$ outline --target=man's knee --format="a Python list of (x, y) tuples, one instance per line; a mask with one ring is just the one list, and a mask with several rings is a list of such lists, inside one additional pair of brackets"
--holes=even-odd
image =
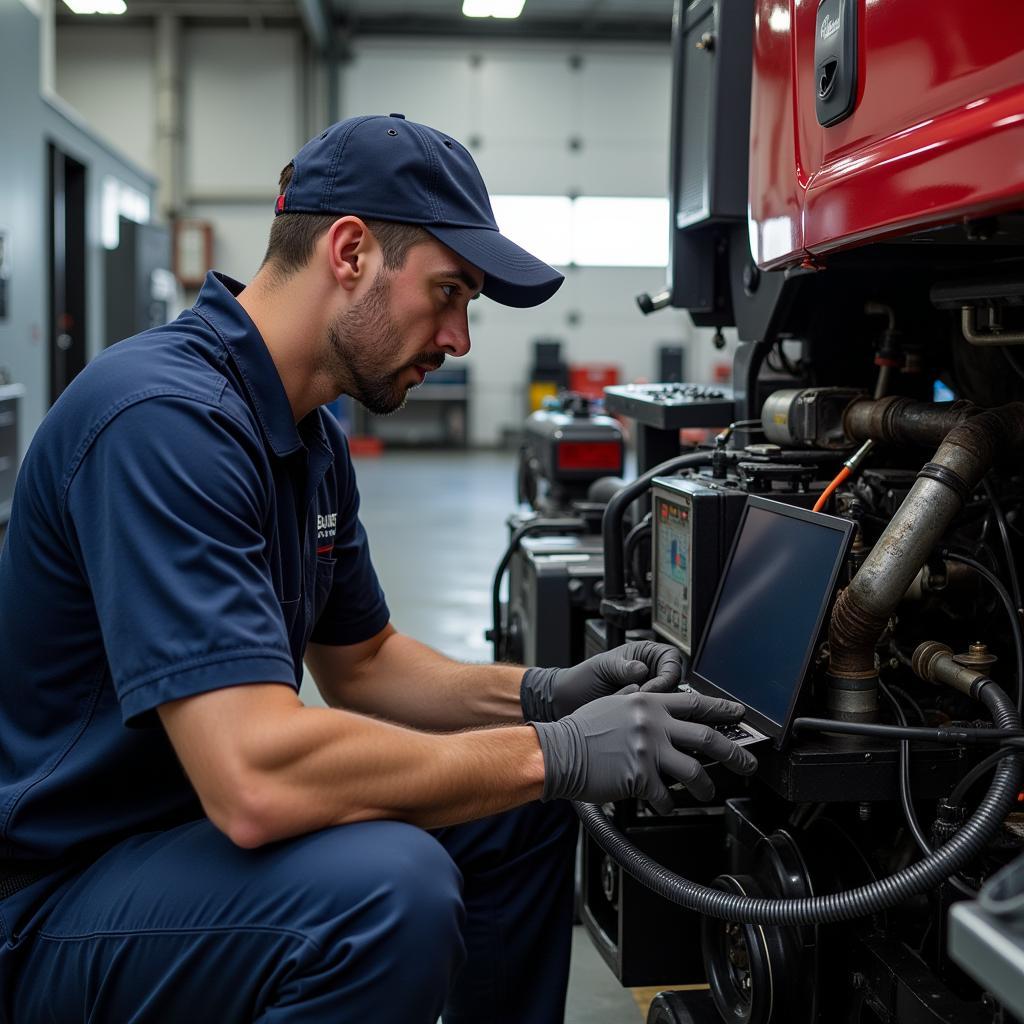
[(427, 928), (429, 934), (439, 933), (443, 929), (460, 929), (462, 919), (462, 877), (452, 859), (436, 839), (421, 829), (393, 822), (379, 822), (382, 834), (372, 872), (379, 877), (382, 892), (395, 911), (413, 927)]
[[(51, 914), (45, 946), (40, 938), (28, 945), (16, 996), (22, 1006), (44, 1005), (53, 977), (61, 977), (62, 1007), (52, 1019), (72, 1019), (80, 1003), (105, 1007), (89, 1019), (120, 1020), (159, 986), (168, 986), (166, 1019), (184, 1019), (202, 1006), (208, 1020), (286, 1019), (286, 1011), (317, 1006), (320, 1019), (372, 1020), (371, 1006), (387, 1005), (395, 1020), (434, 1021), (463, 958), (461, 875), (433, 837), (411, 826), (390, 822), (370, 822), (330, 829), (252, 850), (239, 850), (209, 826), (190, 828), (189, 857), (168, 857), (180, 873), (177, 887), (186, 898), (146, 905), (127, 899), (112, 932), (103, 942), (75, 942), (100, 899), (100, 887), (80, 888), (78, 914), (62, 900), (60, 921)], [(97, 978), (103, 979), (94, 995), (89, 992)]]
[(341, 826), (323, 831), (299, 841), (302, 848), (290, 868), (295, 879), (312, 901), (311, 918), (305, 924), (327, 939), (358, 935), (371, 942), (393, 943), (400, 947), (411, 941), (434, 943), (443, 958), (452, 954), (461, 959), (461, 929), (462, 923), (461, 876), (453, 861), (437, 840), (419, 828), (398, 822), (380, 821)]

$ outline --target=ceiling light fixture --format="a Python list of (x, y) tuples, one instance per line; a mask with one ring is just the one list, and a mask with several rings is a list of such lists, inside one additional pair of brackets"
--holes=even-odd
[(126, 0), (64, 0), (65, 5), (75, 14), (121, 15), (127, 12)]
[(463, 0), (462, 12), (464, 16), (478, 18), (489, 17), (505, 19), (512, 19), (520, 17), (525, 4), (525, 0)]

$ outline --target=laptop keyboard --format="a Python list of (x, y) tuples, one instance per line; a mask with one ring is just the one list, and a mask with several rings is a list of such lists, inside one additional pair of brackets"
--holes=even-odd
[(737, 741), (751, 738), (751, 734), (746, 730), (737, 724), (718, 724), (713, 726), (714, 730), (732, 741)]
[[(732, 723), (724, 723), (720, 724), (712, 724), (710, 727), (731, 741), (743, 746), (749, 746), (767, 739), (764, 734), (756, 731), (750, 731), (738, 724)], [(718, 762), (705, 755), (697, 754), (696, 756), (701, 765), (708, 768)], [(682, 783), (673, 783), (668, 788), (672, 790), (681, 790), (686, 788)]]

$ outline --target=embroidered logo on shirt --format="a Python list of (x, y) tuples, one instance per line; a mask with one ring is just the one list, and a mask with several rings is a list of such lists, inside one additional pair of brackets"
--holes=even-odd
[(337, 512), (333, 512), (323, 515), (317, 515), (317, 555), (327, 555), (333, 550), (337, 521)]

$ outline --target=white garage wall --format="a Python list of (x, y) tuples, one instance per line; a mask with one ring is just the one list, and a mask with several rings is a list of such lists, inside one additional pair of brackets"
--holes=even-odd
[(342, 79), (342, 108), (345, 114), (398, 111), (442, 129), (470, 144), (492, 193), (508, 193), (664, 196), (667, 190), (670, 59), (668, 46), (555, 45), (441, 43), (412, 40), (362, 40)]
[[(670, 61), (668, 45), (500, 43), (357, 37), (351, 58), (338, 78), (340, 115), (396, 111), (449, 132), (471, 147), (492, 193), (563, 195), (663, 196), (667, 183)], [(217, 268), (244, 280), (252, 275), (263, 256), (279, 171), (305, 140), (309, 122), (304, 49), (299, 31), (255, 29), (190, 28), (182, 34), (184, 213), (214, 222)], [(569, 362), (614, 362), (627, 379), (653, 377), (658, 343), (684, 343), (688, 346), (688, 375), (695, 380), (710, 379), (713, 364), (725, 358), (710, 346), (710, 332), (694, 330), (687, 317), (673, 310), (642, 318), (633, 301), (637, 292), (661, 289), (665, 277), (659, 269), (567, 268), (567, 281), (554, 300), (535, 310), (509, 310), (482, 299), (472, 307), (473, 351), (467, 358), (474, 379), (471, 439), (487, 445), (521, 421), (532, 339), (560, 338)], [(61, 26), (58, 30), (57, 89), (102, 134), (147, 168), (154, 164), (154, 35), (139, 28)]]
[(113, 26), (96, 31), (95, 27), (70, 25), (59, 29), (56, 36), (57, 92), (80, 113), (93, 128), (148, 172), (156, 173), (155, 131), (156, 111), (156, 91), (153, 76), (153, 34), (150, 29), (130, 26)]
[[(303, 45), (299, 30), (191, 28), (181, 34), (183, 215), (211, 220), (215, 231), (215, 266), (244, 281), (256, 271), (265, 249), (280, 170), (305, 140), (303, 100)], [(57, 30), (56, 90), (97, 130), (146, 167), (154, 166), (156, 100), (155, 34), (151, 29), (117, 26), (61, 26)]]
[(186, 194), (195, 199), (232, 200), (239, 198), (270, 199), (264, 210), (266, 220), (272, 212), (279, 172), (305, 139), (301, 137), (300, 76), (300, 36), (287, 30), (240, 31), (233, 29), (195, 29), (184, 33), (184, 157)]

